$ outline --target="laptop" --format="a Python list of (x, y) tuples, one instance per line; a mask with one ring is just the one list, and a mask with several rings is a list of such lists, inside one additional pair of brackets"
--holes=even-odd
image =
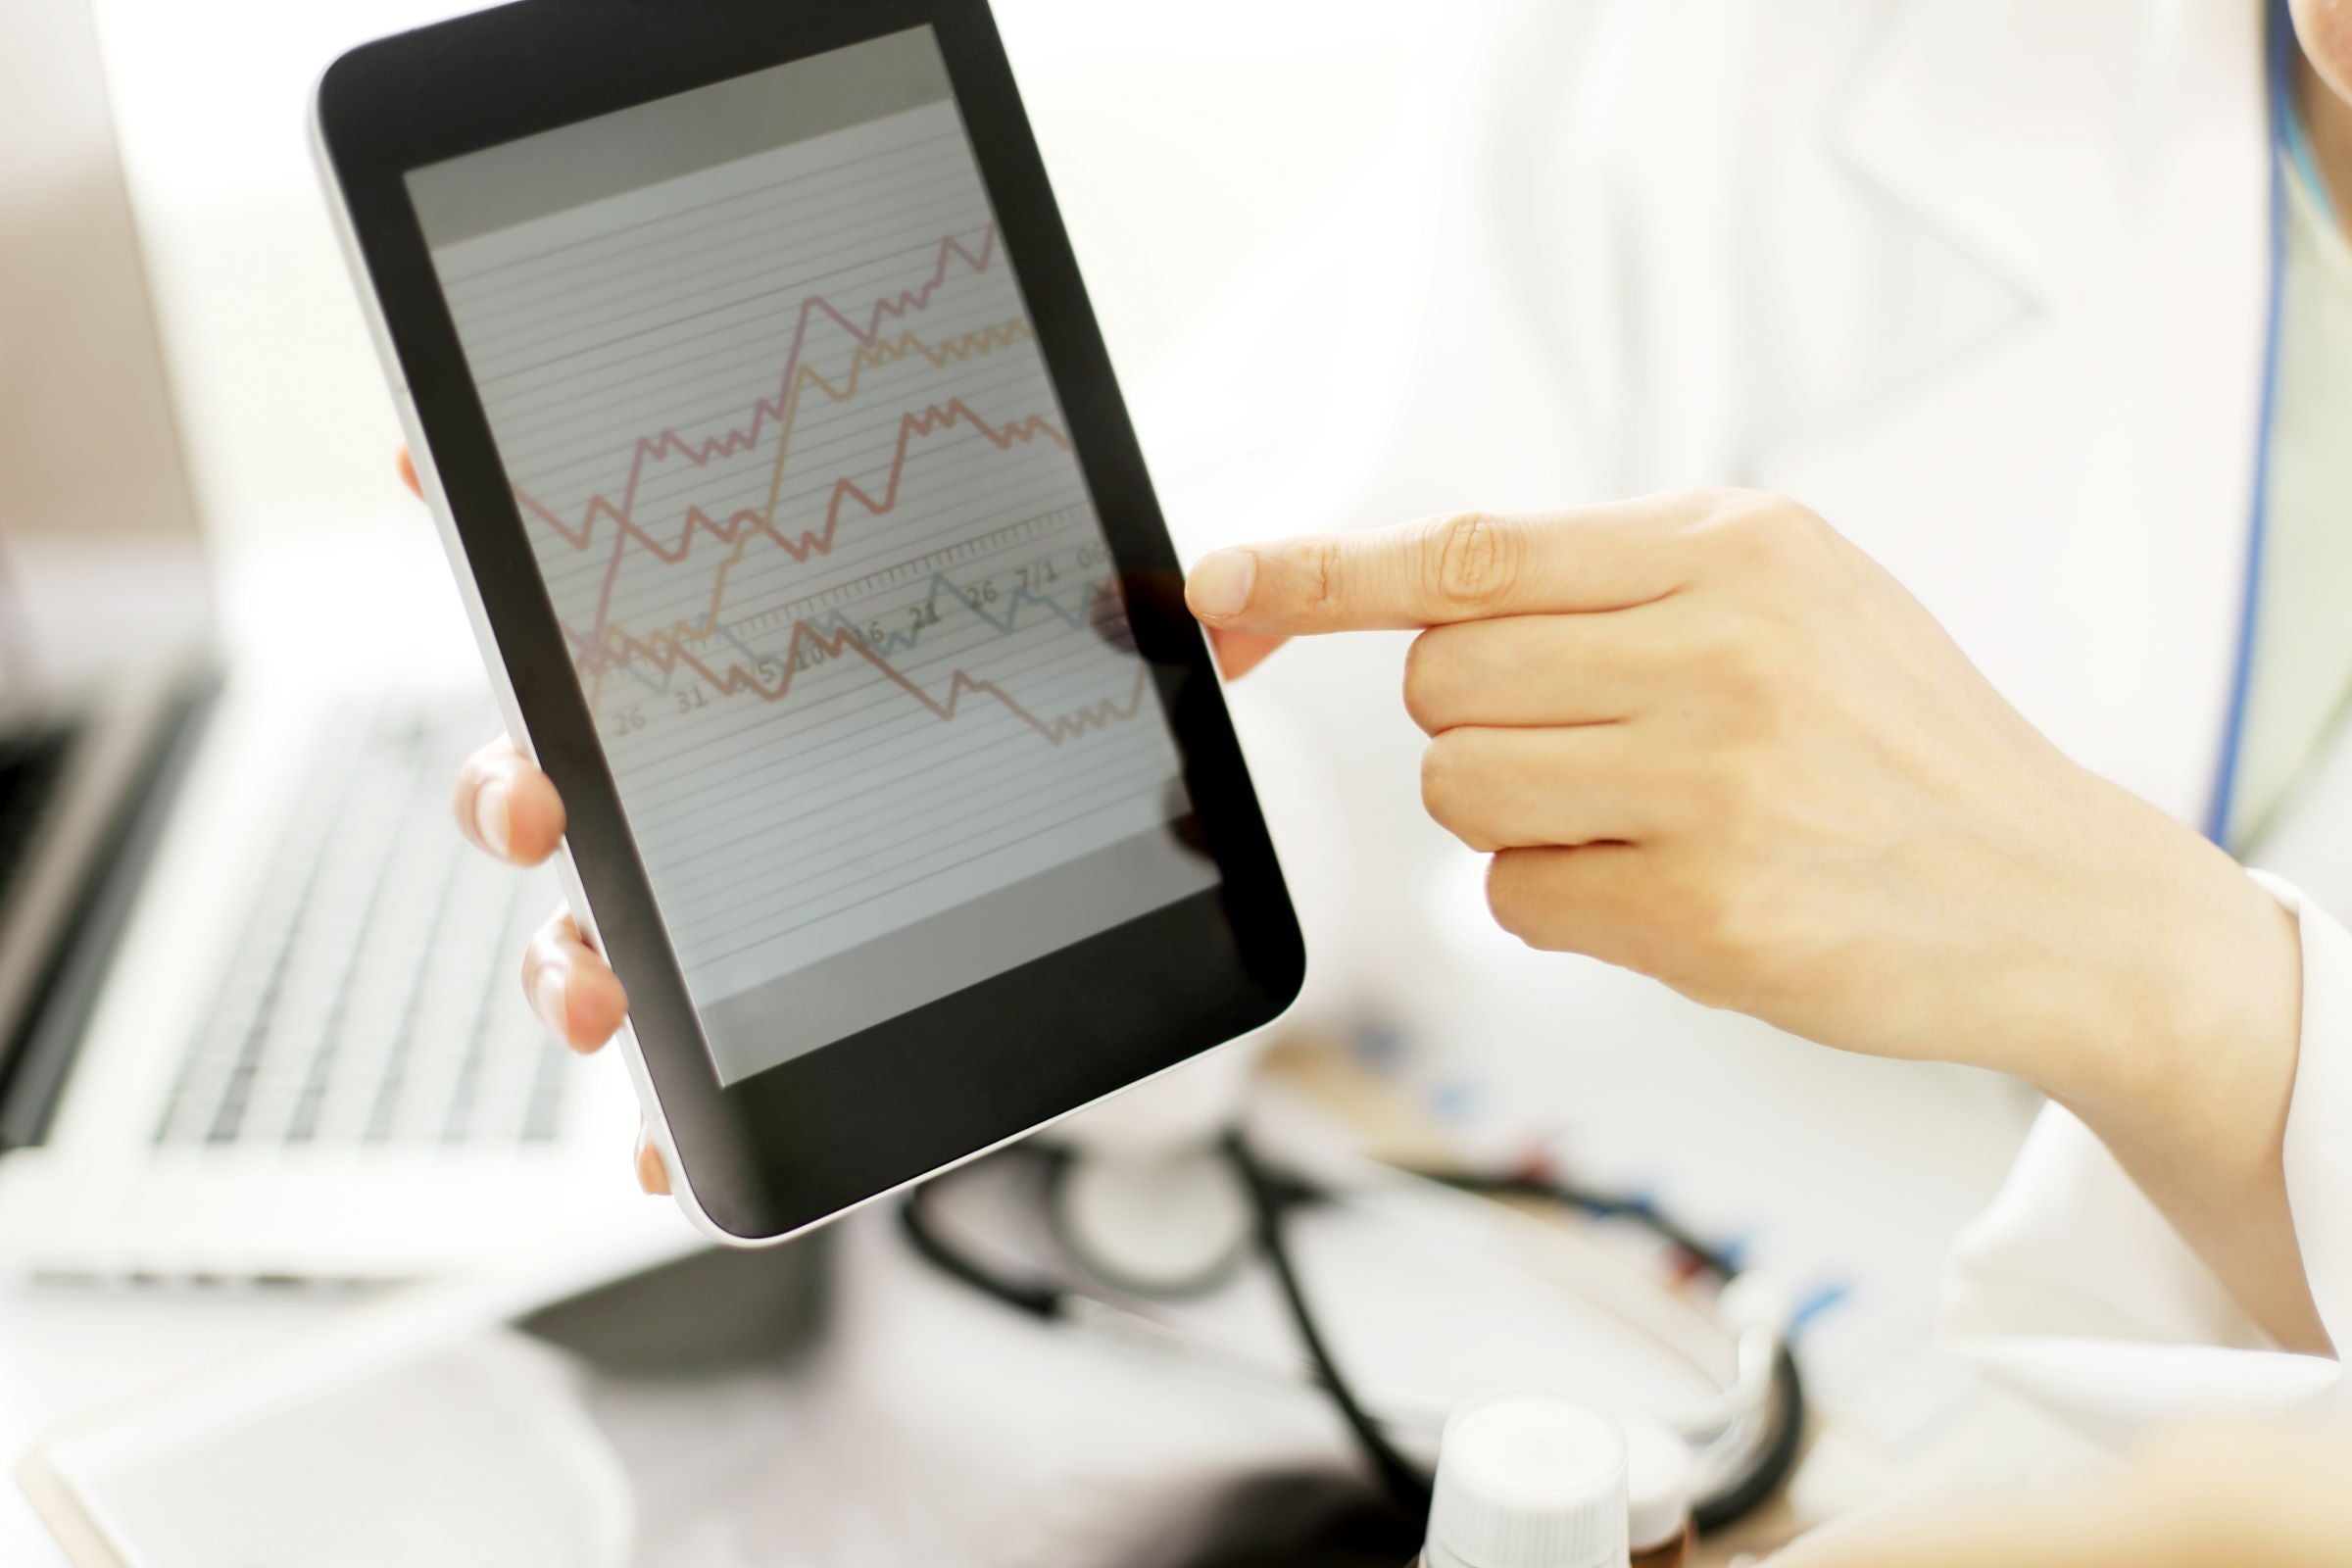
[(10, 0), (0, 12), (0, 1271), (77, 1277), (369, 1279), (458, 1270), (627, 1187), (627, 1088), (572, 1059), (535, 1024), (516, 982), (525, 936), (560, 901), (551, 873), (514, 874), (462, 844), (448, 815), (455, 767), (499, 725), (484, 687), (303, 682), (222, 662), (216, 593), (113, 128), (88, 0)]

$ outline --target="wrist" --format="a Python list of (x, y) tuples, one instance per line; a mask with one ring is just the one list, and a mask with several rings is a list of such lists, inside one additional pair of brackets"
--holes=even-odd
[(2041, 1087), (2107, 1138), (2151, 1146), (2235, 1173), (2275, 1166), (2299, 1051), (2302, 960), (2296, 919), (2222, 851), (2167, 818), (2137, 858), (2135, 883), (2104, 947), (2125, 959), (2108, 967), (2099, 1014), (2104, 1021)]
[(2043, 1014), (2057, 1028), (2034, 1042), (2033, 1060), (2015, 1070), (2078, 1115), (2259, 1326), (2283, 1348), (2325, 1352), (2329, 1339), (2314, 1305), (2287, 1195), (2282, 1147), (2300, 1053), (2302, 963), (2298, 921), (2227, 855), (2143, 804), (2116, 791), (2082, 836), (2065, 935), (2048, 934), (2075, 978), (2060, 990), (2067, 1004)]
[(2172, 833), (2146, 853), (2138, 922), (2140, 965), (2109, 998), (2117, 1026), (2100, 1045), (2079, 1054), (2072, 1077), (2044, 1085), (2046, 1092), (2075, 1111), (2258, 1326), (2283, 1348), (2326, 1354), (2330, 1341), (2312, 1295), (2289, 1200), (2282, 1150), (2300, 1056), (2302, 963), (2299, 922), (2227, 856), (2168, 821)]

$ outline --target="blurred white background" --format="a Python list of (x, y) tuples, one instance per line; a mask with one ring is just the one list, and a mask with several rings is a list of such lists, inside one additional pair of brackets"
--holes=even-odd
[[(1151, 418), (1149, 386), (1224, 303), (1351, 209), (1374, 219), (1351, 254), (1323, 258), (1384, 276), (1437, 241), (1426, 226), (1427, 144), (1444, 128), (1429, 67), (1462, 51), (1482, 30), (1443, 26), (1438, 9), (1384, 0), (1265, 6), (1228, 0), (1158, 9), (1054, 0), (1006, 0), (1000, 17), (1113, 350), (1137, 390), (1155, 454), (1181, 436)], [(196, 7), (172, 0), (96, 0), (133, 190), (148, 243), (210, 520), (229, 536), (331, 525), (355, 511), (396, 504), (387, 459), (396, 430), (325, 217), (305, 135), (310, 87), (333, 55), (362, 39), (470, 8), (434, 0), (227, 0)], [(1547, 7), (1494, 5), (1482, 21), (1498, 34), (1549, 22)], [(1232, 368), (1237, 381), (1269, 380), (1267, 357)]]

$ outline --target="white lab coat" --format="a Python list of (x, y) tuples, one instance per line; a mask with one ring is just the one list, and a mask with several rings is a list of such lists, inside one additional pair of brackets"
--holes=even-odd
[[(2252, 0), (1631, 0), (1600, 10), (1564, 142), (1574, 173), (1555, 229), (1588, 430), (1623, 491), (1726, 477), (1801, 498), (1887, 565), (1933, 609), (1998, 687), (2071, 755), (2194, 823), (2214, 783), (2244, 579), (2270, 261), (2261, 7)], [(1995, 1205), (1965, 1235), (1952, 1264), (1946, 1326), (1972, 1356), (2104, 1434), (2121, 1439), (2166, 1417), (2345, 1399), (2338, 1364), (2276, 1350), (2078, 1121), (2054, 1107), (2042, 1113)], [(2352, 1346), (2352, 938), (2326, 910), (2352, 911), (2352, 745), (2337, 737), (2334, 756), (2250, 858), (2282, 874), (2265, 882), (2301, 920), (2304, 1037), (2284, 1153), (2289, 1196), (2316, 1299), (2337, 1346)]]
[[(1456, 12), (1419, 62), (1434, 100), (1381, 184), (1339, 201), (1294, 262), (1149, 383), (1141, 411), (1187, 547), (1392, 517), (1419, 507), (1536, 504), (1708, 483), (1742, 483), (1798, 497), (1883, 562), (1933, 610), (1999, 689), (2073, 757), (2195, 824), (2217, 772), (2245, 569), (2268, 291), (2268, 141), (2259, 0), (1608, 0), (1497, 4)], [(1994, 1206), (1964, 1236), (1952, 1265), (1946, 1326), (1972, 1356), (2103, 1435), (2123, 1440), (2166, 1417), (2347, 1398), (2337, 1364), (2273, 1349), (2080, 1123), (2045, 1111)], [(2302, 922), (2305, 1033), (2285, 1156), (2289, 1191), (2315, 1294), (2336, 1344), (2352, 1348), (2352, 937), (2324, 911), (2352, 912), (2352, 735), (2338, 735), (2329, 760), (2251, 857)], [(1395, 688), (1323, 673), (1277, 674), (1313, 689), (1331, 749), (1378, 731), (1344, 761), (1351, 840), (1384, 843), (1380, 880), (1403, 883), (1416, 843), (1408, 779), (1418, 736), (1379, 730)], [(1343, 985), (1378, 975), (1384, 931), (1405, 928), (1367, 878), (1333, 916)], [(1296, 878), (1302, 896), (1345, 880), (1344, 853)], [(1287, 373), (1237, 384), (1232, 366), (1278, 357)], [(1360, 656), (1313, 647), (1279, 662)]]

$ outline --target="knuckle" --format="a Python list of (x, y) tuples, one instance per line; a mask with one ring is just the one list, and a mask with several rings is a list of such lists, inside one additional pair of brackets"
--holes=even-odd
[(1456, 662), (1449, 651), (1449, 642), (1439, 635), (1446, 628), (1432, 628), (1417, 635), (1406, 652), (1403, 679), (1403, 703), (1408, 715), (1425, 733), (1434, 733), (1446, 726), (1441, 721), (1447, 707), (1452, 665)]
[(1491, 772), (1478, 756), (1479, 749), (1470, 732), (1454, 731), (1440, 734), (1424, 751), (1421, 771), (1421, 786), (1424, 808), (1434, 821), (1475, 852), (1488, 853), (1502, 847), (1494, 830), (1494, 814), (1487, 781)]
[(1740, 563), (1755, 570), (1785, 570), (1799, 567), (1813, 561), (1830, 535), (1829, 527), (1817, 514), (1787, 497), (1757, 491), (1720, 491), (1714, 498), (1714, 527)]
[(1348, 585), (1346, 568), (1347, 545), (1337, 537), (1317, 540), (1307, 547), (1302, 564), (1304, 568), (1302, 592), (1305, 606), (1309, 611), (1327, 611), (1343, 606)]
[(1502, 930), (1532, 945), (1535, 941), (1536, 903), (1530, 881), (1535, 858), (1525, 852), (1505, 851), (1494, 855), (1489, 866), (1485, 892), (1491, 915)]
[(1574, 946), (1570, 923), (1564, 923), (1567, 891), (1562, 882), (1563, 858), (1578, 852), (1542, 848), (1505, 848), (1494, 853), (1489, 866), (1486, 891), (1489, 909), (1499, 928), (1531, 948), (1545, 951), (1566, 951)]
[(1432, 549), (1425, 556), (1430, 580), (1425, 585), (1436, 605), (1453, 612), (1475, 614), (1494, 610), (1505, 598), (1516, 580), (1526, 553), (1523, 526), (1516, 519), (1486, 512), (1469, 512), (1446, 516), (1436, 524)]
[(1459, 736), (1440, 735), (1423, 750), (1420, 768), (1420, 789), (1425, 811), (1441, 825), (1450, 828), (1460, 819), (1465, 804), (1465, 772)]

